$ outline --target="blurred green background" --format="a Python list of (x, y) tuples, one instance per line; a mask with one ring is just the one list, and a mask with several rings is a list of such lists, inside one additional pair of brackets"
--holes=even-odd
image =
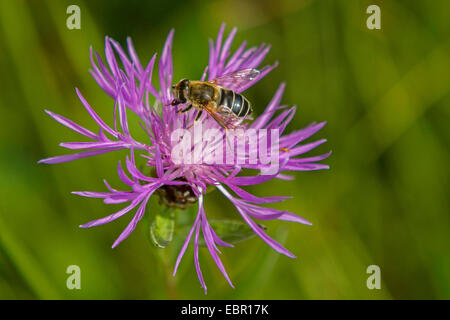
[[(0, 129), (0, 299), (191, 299), (387, 299), (450, 298), (449, 132), (450, 108), (450, 1), (327, 1), (310, 0), (256, 1), (231, 0), (225, 1), (26, 1), (0, 0), (0, 104), (2, 113)], [(237, 289), (230, 289), (205, 248), (199, 254), (209, 293), (205, 297), (194, 272), (192, 248), (187, 251), (176, 278), (170, 277), (180, 243), (175, 243), (164, 251), (154, 248), (147, 239), (148, 224), (143, 220), (132, 235), (114, 250), (109, 247), (129, 222), (130, 214), (113, 223), (91, 229), (79, 229), (78, 225), (109, 214), (119, 207), (103, 204), (101, 200), (80, 198), (71, 194), (73, 190), (105, 190), (101, 180), (105, 178), (114, 186), (121, 187), (115, 171), (116, 161), (127, 154), (119, 152), (60, 165), (37, 165), (38, 159), (65, 153), (58, 145), (62, 141), (77, 141), (78, 135), (58, 124), (43, 112), (50, 109), (92, 129), (98, 130), (77, 98), (73, 88), (77, 86), (100, 114), (110, 119), (113, 102), (98, 87), (88, 73), (90, 44), (103, 55), (104, 36), (109, 35), (124, 44), (127, 35), (132, 37), (141, 60), (146, 63), (155, 51), (159, 52), (170, 29), (175, 27), (174, 54), (175, 78), (199, 78), (207, 61), (209, 37), (215, 37), (221, 22), (240, 28), (233, 49), (245, 39), (252, 45), (271, 43), (272, 49), (265, 62), (280, 61), (280, 67), (246, 93), (258, 113), (265, 107), (281, 81), (287, 82), (283, 103), (299, 105), (299, 109), (288, 130), (300, 128), (313, 121), (328, 120), (328, 125), (314, 137), (329, 139), (314, 154), (333, 150), (329, 171), (299, 172), (293, 182), (273, 181), (249, 191), (261, 195), (293, 195), (293, 199), (276, 206), (297, 213), (314, 222), (312, 227), (282, 222), (267, 222), (268, 232), (299, 257), (294, 260), (278, 255), (257, 237), (223, 250), (222, 259)], [(230, 205), (215, 191), (205, 200), (208, 217), (240, 218)], [(377, 3), (381, 8), (381, 30), (367, 30), (366, 7)], [(366, 268), (373, 264), (381, 266), (382, 290), (368, 290)], [(81, 30), (68, 30), (66, 9), (72, 3), (81, 7)], [(73, 263), (81, 268), (81, 290), (68, 290), (66, 268)]]

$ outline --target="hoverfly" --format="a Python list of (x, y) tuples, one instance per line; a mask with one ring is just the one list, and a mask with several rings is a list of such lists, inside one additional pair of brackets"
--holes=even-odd
[(252, 109), (249, 101), (242, 95), (236, 92), (245, 89), (245, 85), (261, 73), (255, 69), (249, 68), (236, 71), (219, 77), (209, 81), (193, 81), (186, 79), (179, 81), (173, 88), (175, 97), (170, 104), (176, 106), (183, 103), (187, 107), (179, 111), (181, 113), (189, 111), (193, 107), (199, 110), (195, 120), (196, 121), (200, 118), (204, 109), (221, 126), (226, 129), (232, 129), (237, 127), (244, 120), (251, 118)]

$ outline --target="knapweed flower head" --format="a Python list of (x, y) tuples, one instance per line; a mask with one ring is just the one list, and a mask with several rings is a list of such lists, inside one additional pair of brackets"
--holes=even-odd
[[(209, 222), (204, 207), (205, 194), (208, 187), (215, 187), (232, 203), (246, 224), (264, 241), (275, 250), (291, 258), (296, 257), (279, 243), (267, 235), (264, 228), (254, 220), (281, 220), (309, 224), (307, 220), (292, 213), (262, 206), (268, 203), (280, 202), (290, 197), (280, 196), (258, 197), (244, 190), (245, 186), (264, 184), (273, 179), (292, 180), (286, 172), (328, 169), (328, 165), (317, 163), (328, 157), (330, 153), (315, 156), (299, 157), (327, 140), (323, 139), (305, 144), (300, 144), (321, 129), (326, 123), (313, 123), (302, 129), (284, 135), (285, 128), (293, 118), (296, 108), (280, 104), (285, 85), (281, 84), (265, 109), (256, 119), (243, 122), (238, 128), (239, 132), (230, 133), (207, 112), (198, 118), (199, 108), (194, 108), (184, 113), (178, 112), (187, 105), (174, 106), (172, 48), (174, 33), (173, 29), (168, 36), (159, 59), (157, 69), (158, 87), (152, 81), (157, 59), (156, 53), (144, 67), (141, 63), (129, 38), (128, 55), (114, 39), (105, 37), (105, 62), (97, 52), (90, 51), (92, 67), (91, 74), (102, 90), (108, 94), (115, 102), (110, 106), (115, 118), (112, 125), (105, 123), (77, 88), (79, 99), (99, 128), (95, 133), (60, 115), (46, 111), (56, 121), (90, 140), (83, 142), (64, 142), (61, 146), (78, 152), (44, 159), (39, 162), (50, 164), (66, 162), (124, 149), (130, 150), (124, 161), (118, 161), (117, 173), (126, 188), (122, 191), (112, 187), (105, 181), (107, 192), (73, 192), (80, 196), (103, 199), (106, 204), (125, 204), (122, 209), (105, 217), (83, 224), (83, 229), (111, 222), (135, 210), (130, 222), (111, 247), (116, 246), (130, 235), (144, 215), (151, 196), (156, 193), (163, 199), (162, 203), (172, 207), (182, 207), (198, 204), (197, 214), (175, 263), (174, 276), (189, 244), (193, 238), (195, 268), (200, 282), (206, 293), (206, 286), (201, 272), (198, 254), (201, 238), (218, 267), (231, 286), (231, 281), (219, 256), (219, 246), (234, 246), (220, 238)], [(277, 64), (259, 67), (271, 47), (264, 45), (248, 48), (245, 41), (232, 54), (230, 50), (237, 29), (233, 29), (223, 42), (225, 26), (221, 25), (216, 41), (209, 40), (209, 60), (200, 80), (208, 81), (246, 69), (259, 69), (257, 75), (235, 90), (237, 95), (255, 84), (275, 68)], [(135, 113), (147, 137), (143, 142), (134, 139), (129, 129), (128, 114)], [(255, 106), (258, 111), (263, 108)]]

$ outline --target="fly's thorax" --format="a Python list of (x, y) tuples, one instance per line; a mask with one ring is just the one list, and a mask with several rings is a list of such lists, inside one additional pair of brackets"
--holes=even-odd
[(211, 102), (216, 102), (219, 96), (220, 96), (220, 92), (218, 87), (210, 83), (201, 81), (191, 81), (189, 89), (189, 100), (195, 105), (206, 105)]

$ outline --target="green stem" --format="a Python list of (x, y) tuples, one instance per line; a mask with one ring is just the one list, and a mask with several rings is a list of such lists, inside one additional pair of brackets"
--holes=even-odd
[(171, 249), (167, 248), (157, 248), (157, 254), (160, 259), (162, 262), (163, 273), (165, 277), (165, 282), (169, 299), (173, 300), (177, 300), (180, 298), (179, 297), (175, 280), (174, 276), (172, 274), (172, 269), (170, 261), (170, 253)]

